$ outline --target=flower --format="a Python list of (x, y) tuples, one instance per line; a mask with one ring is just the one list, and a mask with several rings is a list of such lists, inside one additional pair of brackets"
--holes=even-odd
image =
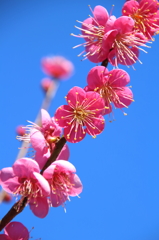
[(108, 31), (104, 36), (103, 43), (103, 48), (109, 48), (110, 50), (108, 56), (108, 60), (113, 66), (118, 67), (118, 64), (126, 65), (130, 65), (134, 64), (137, 60), (141, 63), (142, 62), (138, 59), (139, 51), (140, 50), (145, 51), (140, 47), (142, 46), (147, 47), (146, 42), (148, 41), (147, 40), (143, 34), (138, 32), (134, 31), (134, 27), (135, 23), (133, 19), (131, 17), (123, 16), (115, 20), (113, 26), (112, 30)]
[(51, 190), (50, 198), (53, 207), (57, 207), (64, 204), (66, 200), (70, 200), (68, 196), (78, 196), (82, 191), (82, 184), (78, 176), (75, 174), (76, 170), (74, 166), (69, 162), (62, 160), (58, 160), (53, 163), (44, 171), (43, 175), (47, 180), (49, 183)]
[(46, 73), (48, 75), (57, 79), (65, 79), (69, 78), (72, 74), (74, 69), (73, 63), (70, 61), (61, 56), (53, 56), (51, 57), (47, 57), (43, 58), (41, 64), (42, 64), (42, 68), (45, 74)]
[(104, 61), (107, 57), (109, 50), (110, 49), (103, 48), (103, 38), (105, 33), (107, 29), (106, 24), (109, 20), (109, 24), (111, 23), (110, 19), (112, 20), (114, 16), (113, 16), (109, 19), (109, 16), (107, 10), (103, 7), (99, 5), (95, 7), (93, 11), (91, 10), (93, 17), (88, 18), (82, 22), (82, 28), (75, 27), (81, 30), (82, 33), (79, 37), (79, 35), (71, 34), (73, 36), (77, 37), (84, 38), (86, 42), (82, 44), (76, 46), (73, 48), (84, 45), (85, 49), (82, 53), (77, 56), (79, 56), (85, 52), (87, 53), (84, 55), (85, 59), (87, 58), (91, 61), (95, 63), (98, 63)]
[(78, 87), (73, 87), (68, 93), (66, 98), (68, 105), (63, 105), (59, 107), (56, 111), (55, 116), (55, 121), (58, 122), (59, 126), (64, 127), (64, 135), (66, 139), (70, 142), (75, 143), (80, 141), (85, 137), (86, 133), (90, 134), (92, 137), (96, 137), (96, 135), (101, 133), (103, 131), (104, 127), (104, 119), (102, 115), (101, 115), (104, 109), (105, 105), (103, 100), (99, 94), (95, 92), (91, 91), (92, 92), (85, 92), (82, 88)]
[(29, 232), (28, 230), (22, 223), (18, 222), (11, 222), (9, 223), (8, 223), (4, 229), (4, 234), (0, 234), (0, 240), (29, 240)]
[(50, 188), (48, 183), (44, 177), (40, 174), (40, 170), (37, 162), (29, 158), (24, 158), (16, 160), (12, 167), (4, 168), (1, 170), (0, 175), (1, 185), (4, 190), (9, 193), (11, 193), (15, 195), (21, 195), (22, 197), (19, 201), (18, 207), (17, 211), (19, 211), (22, 202), (24, 198), (27, 198), (27, 203), (29, 204), (32, 211), (37, 217), (43, 218), (47, 215), (49, 208), (48, 200), (47, 197), (49, 196), (50, 192)]
[(20, 125), (16, 127), (16, 133), (21, 136), (24, 136), (25, 135), (25, 131), (24, 126)]
[(126, 108), (130, 105), (133, 100), (133, 96), (132, 92), (129, 87), (125, 86), (130, 82), (130, 78), (127, 72), (123, 70), (119, 69), (114, 69), (109, 72), (108, 69), (102, 66), (98, 66), (93, 68), (92, 68), (88, 74), (87, 79), (88, 86), (84, 89), (87, 91), (95, 91), (99, 93), (101, 95), (105, 102), (105, 109), (104, 114), (108, 114), (108, 113), (112, 112), (112, 108), (111, 104), (113, 103), (116, 108), (120, 108), (126, 107)]
[[(41, 110), (41, 117), (42, 125), (41, 127), (39, 126), (34, 123), (32, 123), (31, 127), (30, 125), (25, 128), (29, 130), (29, 132), (27, 136), (17, 138), (20, 140), (23, 140), (27, 142), (30, 142), (33, 148), (36, 152), (35, 157), (35, 159), (38, 163), (41, 169), (42, 169), (46, 162), (53, 152), (55, 147), (56, 142), (58, 142), (60, 138), (60, 136), (62, 132), (62, 128), (58, 126), (58, 125), (54, 120), (54, 118), (51, 118), (49, 114), (46, 110), (42, 109)], [(69, 156), (69, 149), (67, 145), (65, 144), (60, 153), (57, 159), (63, 159), (68, 160)]]
[(134, 27), (136, 31), (141, 32), (149, 39), (152, 39), (153, 34), (159, 30), (159, 17), (158, 4), (159, 4), (157, 0), (142, 0), (138, 2), (133, 0), (129, 0), (131, 1), (126, 2), (123, 7), (122, 10), (122, 14), (125, 16), (130, 16), (135, 22), (135, 23)]
[(45, 93), (46, 92), (47, 92), (49, 88), (53, 85), (54, 87), (54, 83), (52, 79), (48, 78), (43, 78), (41, 82), (41, 86)]

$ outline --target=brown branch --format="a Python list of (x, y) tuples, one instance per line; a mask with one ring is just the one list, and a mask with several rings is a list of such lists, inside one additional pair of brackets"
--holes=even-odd
[[(27, 203), (28, 198), (27, 197), (23, 197), (16, 203), (15, 203), (5, 216), (4, 216), (0, 222), (0, 230), (1, 232), (3, 228), (16, 216), (20, 213), (22, 212), (25, 207)], [(40, 173), (42, 175), (43, 173), (46, 169), (48, 167), (55, 161), (62, 149), (66, 142), (66, 140), (63, 136), (55, 145), (55, 147), (53, 152), (48, 160), (44, 166)]]
[(21, 198), (17, 203), (15, 203), (5, 216), (4, 216), (0, 222), (0, 230), (1, 232), (3, 228), (16, 216), (20, 213), (22, 212), (25, 207), (27, 203), (27, 197), (25, 197), (22, 202)]
[(108, 59), (105, 59), (101, 64), (101, 66), (103, 66), (107, 68), (109, 62)]

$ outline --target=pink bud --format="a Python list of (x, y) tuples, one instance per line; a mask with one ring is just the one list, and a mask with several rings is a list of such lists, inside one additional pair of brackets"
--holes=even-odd
[(4, 192), (3, 202), (10, 202), (12, 200), (12, 196), (6, 192)]
[(54, 57), (46, 57), (42, 59), (42, 68), (45, 73), (50, 76), (59, 79), (65, 79), (71, 76), (74, 68), (73, 63), (61, 56), (56, 56)]
[(17, 135), (22, 136), (26, 135), (25, 134), (25, 130), (22, 125), (18, 125), (20, 126), (17, 126), (16, 131)]
[(47, 92), (50, 87), (53, 83), (53, 81), (49, 78), (43, 78), (41, 82), (41, 86), (45, 93), (46, 92)]

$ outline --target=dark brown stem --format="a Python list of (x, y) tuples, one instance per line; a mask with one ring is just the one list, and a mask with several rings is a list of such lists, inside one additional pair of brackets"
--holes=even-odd
[(17, 215), (22, 212), (25, 207), (27, 203), (27, 197), (26, 197), (22, 200), (24, 201), (20, 200), (12, 206), (12, 207), (8, 212), (2, 219), (0, 222), (0, 230), (1, 232), (3, 228)]
[[(22, 198), (16, 203), (15, 203), (5, 216), (4, 216), (0, 222), (0, 230), (1, 232), (3, 228), (16, 216), (20, 213), (22, 212), (25, 207), (27, 203), (27, 197), (23, 198)], [(53, 152), (48, 160), (44, 166), (40, 173), (42, 175), (44, 171), (48, 167), (55, 161), (62, 149), (66, 142), (66, 140), (63, 136), (55, 145), (55, 147)]]
[(101, 66), (103, 66), (107, 68), (109, 62), (108, 59), (105, 59), (101, 64)]

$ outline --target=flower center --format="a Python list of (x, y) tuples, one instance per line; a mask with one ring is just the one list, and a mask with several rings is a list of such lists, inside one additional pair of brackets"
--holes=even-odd
[(79, 122), (83, 121), (88, 115), (88, 113), (84, 110), (80, 108), (78, 108), (74, 110), (75, 118), (75, 119), (79, 120)]
[(23, 196), (24, 197), (28, 197), (29, 199), (31, 198), (35, 198), (39, 195), (42, 196), (42, 194), (38, 185), (36, 185), (38, 184), (28, 179), (25, 179), (21, 185), (15, 190), (14, 194), (18, 195), (19, 194)]

